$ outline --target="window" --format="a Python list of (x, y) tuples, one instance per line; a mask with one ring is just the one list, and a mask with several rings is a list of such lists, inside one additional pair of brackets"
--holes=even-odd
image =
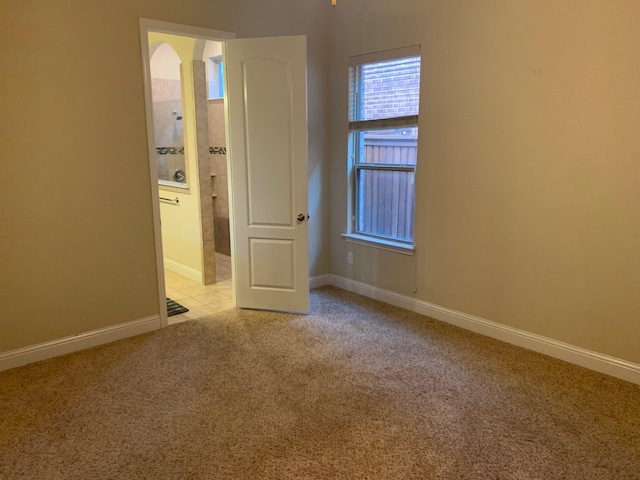
[(419, 110), (420, 66), (419, 46), (351, 58), (350, 70), (349, 121), (350, 138), (352, 223), (349, 233), (367, 238), (374, 242), (412, 245), (413, 239), (415, 185), (414, 180), (417, 162), (418, 114)]
[(221, 54), (217, 56), (210, 57), (207, 62), (207, 72), (208, 94), (208, 100), (217, 99), (222, 99), (224, 96), (224, 67)]

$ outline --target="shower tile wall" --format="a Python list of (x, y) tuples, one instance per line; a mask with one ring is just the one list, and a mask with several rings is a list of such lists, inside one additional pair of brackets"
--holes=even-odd
[(194, 81), (194, 91), (196, 118), (197, 155), (199, 183), (201, 223), (203, 254), (203, 264), (204, 284), (208, 285), (216, 282), (214, 218), (212, 199), (212, 189), (210, 172), (209, 147), (209, 136), (207, 95), (205, 63), (194, 59), (193, 63)]
[[(183, 126), (183, 121), (176, 118), (182, 115), (181, 90), (180, 80), (158, 79), (152, 79), (152, 89), (154, 124), (154, 133), (156, 145), (156, 159), (159, 179), (173, 181), (173, 174), (177, 169), (185, 170)], [(175, 116), (172, 111), (176, 111)], [(168, 149), (166, 147), (176, 147)]]
[(222, 99), (208, 100), (208, 110), (211, 170), (215, 177), (213, 177), (213, 191), (217, 196), (214, 201), (214, 218), (215, 246), (216, 252), (226, 255), (230, 255), (229, 213), (227, 167), (226, 143), (225, 132), (224, 107)]

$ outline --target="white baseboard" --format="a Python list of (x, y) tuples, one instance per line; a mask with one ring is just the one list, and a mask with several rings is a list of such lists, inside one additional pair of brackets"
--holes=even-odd
[(640, 385), (640, 365), (535, 334), (433, 304), (407, 296), (335, 275), (329, 275), (329, 284), (356, 293), (466, 329), (496, 339), (550, 356), (558, 359)]
[(160, 316), (156, 315), (141, 319), (112, 326), (52, 341), (26, 347), (6, 352), (0, 354), (0, 371), (2, 371), (85, 349), (155, 330), (160, 328)]
[[(378, 300), (493, 338), (575, 364), (602, 373), (640, 385), (640, 365), (562, 342), (433, 304), (407, 296), (335, 275), (322, 275), (310, 278), (309, 282), (310, 288), (316, 288), (326, 285), (331, 285)], [(161, 328), (161, 324), (159, 314), (141, 319), (7, 352), (0, 353), (0, 371), (6, 370), (28, 364), (119, 340)]]
[(312, 277), (310, 277), (309, 282), (309, 289), (319, 288), (323, 286), (330, 285), (330, 276), (329, 274), (325, 274), (323, 275)]
[(163, 262), (166, 269), (178, 274), (189, 279), (199, 283), (203, 283), (203, 275), (202, 271), (196, 269), (166, 258), (164, 258)]

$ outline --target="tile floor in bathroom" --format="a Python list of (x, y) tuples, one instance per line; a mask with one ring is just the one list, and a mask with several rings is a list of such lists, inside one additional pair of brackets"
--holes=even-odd
[(216, 283), (209, 285), (204, 285), (184, 277), (174, 272), (165, 269), (165, 280), (166, 296), (189, 309), (186, 313), (169, 317), (167, 321), (169, 325), (199, 318), (233, 308), (232, 287), (231, 260), (229, 256), (216, 253)]

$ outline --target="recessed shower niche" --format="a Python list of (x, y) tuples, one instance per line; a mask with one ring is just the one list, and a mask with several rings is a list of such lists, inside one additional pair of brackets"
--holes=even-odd
[(183, 110), (183, 90), (180, 58), (172, 46), (167, 43), (153, 45), (154, 51), (151, 52), (150, 66), (153, 108), (154, 131), (158, 180), (160, 185), (183, 188), (188, 187), (187, 176), (187, 166), (185, 160), (185, 152)]

